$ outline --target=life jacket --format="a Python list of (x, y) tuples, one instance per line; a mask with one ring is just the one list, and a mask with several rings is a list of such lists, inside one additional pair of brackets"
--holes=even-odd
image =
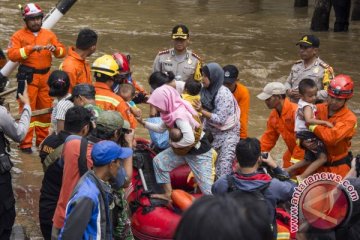
[(295, 232), (293, 233), (290, 232), (290, 222), (291, 216), (284, 210), (280, 208), (276, 208), (276, 213), (277, 233), (277, 240), (283, 240), (296, 239), (296, 234)]
[(187, 210), (192, 204), (193, 203), (195, 199), (192, 195), (188, 193), (183, 190), (179, 189), (174, 189), (171, 194), (171, 198), (174, 204), (180, 208), (183, 211)]
[(186, 147), (181, 148), (177, 148), (173, 147), (172, 148), (175, 154), (182, 156), (183, 156), (189, 153), (193, 148), (201, 139), (201, 134), (203, 130), (203, 126), (200, 117), (197, 115), (193, 115), (193, 117), (199, 124), (199, 126), (194, 128), (194, 135), (195, 139), (194, 143)]

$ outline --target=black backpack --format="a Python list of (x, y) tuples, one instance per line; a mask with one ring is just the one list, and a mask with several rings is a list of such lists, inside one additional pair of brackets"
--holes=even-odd
[(274, 210), (275, 212), (275, 216), (270, 216), (270, 210), (272, 206), (271, 205), (269, 201), (265, 198), (264, 193), (269, 186), (270, 182), (267, 183), (262, 186), (254, 191), (248, 191), (240, 189), (236, 186), (235, 180), (234, 177), (234, 173), (231, 174), (226, 176), (228, 187), (227, 192), (229, 193), (240, 194), (250, 194), (260, 201), (263, 201), (264, 203), (268, 208), (270, 220), (272, 219), (271, 227), (275, 234), (277, 232), (276, 219), (276, 210)]

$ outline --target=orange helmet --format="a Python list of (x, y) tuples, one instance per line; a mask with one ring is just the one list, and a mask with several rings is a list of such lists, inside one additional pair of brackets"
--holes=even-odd
[(121, 53), (115, 53), (114, 52), (113, 57), (117, 63), (119, 67), (119, 73), (121, 74), (125, 74), (130, 72), (130, 66), (129, 64), (130, 60), (130, 55), (126, 55)]
[(328, 94), (333, 97), (335, 98), (346, 99), (350, 99), (353, 95), (353, 91), (354, 85), (352, 80), (350, 76), (342, 74), (339, 75), (337, 75), (333, 80), (332, 79), (328, 88)]
[(28, 3), (30, 4), (26, 4), (24, 8), (22, 10), (22, 15), (24, 19), (35, 17), (41, 16), (42, 17), (44, 16), (43, 12), (39, 5), (35, 3)]

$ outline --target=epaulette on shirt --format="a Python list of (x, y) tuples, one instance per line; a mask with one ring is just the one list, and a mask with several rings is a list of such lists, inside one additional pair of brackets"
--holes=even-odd
[(298, 60), (294, 63), (297, 64), (302, 63), (302, 62), (301, 58), (300, 60)]
[(201, 59), (196, 53), (192, 52), (192, 56), (193, 56), (199, 60), (201, 60)]
[(170, 49), (166, 49), (168, 50), (159, 51), (158, 55), (161, 55), (170, 53)]

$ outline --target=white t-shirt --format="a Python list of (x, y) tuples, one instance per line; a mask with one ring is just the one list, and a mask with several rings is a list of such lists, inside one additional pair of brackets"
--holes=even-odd
[(175, 81), (176, 85), (176, 89), (179, 93), (181, 95), (184, 91), (185, 86), (185, 82), (183, 81)]
[(306, 102), (301, 99), (300, 99), (298, 103), (298, 107), (295, 116), (295, 132), (308, 131), (310, 131), (309, 130), (306, 125), (306, 123), (304, 117), (304, 107), (306, 106), (310, 106), (313, 112), (313, 116), (316, 117), (316, 112), (317, 110), (316, 105)]
[(53, 132), (57, 133), (57, 121), (60, 120), (65, 120), (65, 115), (68, 109), (69, 109), (74, 106), (73, 102), (67, 99), (72, 95), (69, 92), (66, 96), (56, 103), (53, 109), (51, 117), (51, 125)]

